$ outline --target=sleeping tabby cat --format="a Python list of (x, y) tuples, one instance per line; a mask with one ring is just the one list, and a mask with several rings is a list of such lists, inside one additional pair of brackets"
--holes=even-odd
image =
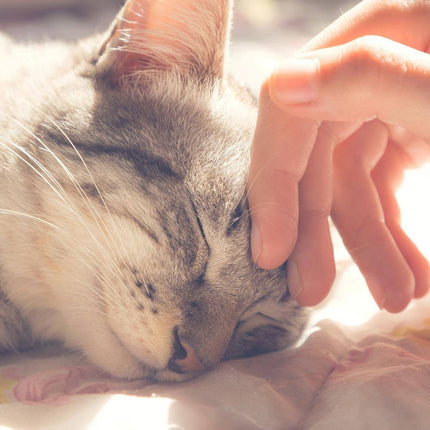
[(72, 44), (50, 42), (38, 45), (18, 45), (1, 35), (0, 104), (0, 351), (4, 352), (56, 340), (83, 352), (88, 359), (115, 376), (130, 378), (152, 377), (161, 380), (183, 380), (214, 366), (222, 359), (242, 357), (286, 347), (299, 337), (306, 319), (302, 310), (291, 300), (285, 281), (285, 267), (272, 271), (259, 270), (251, 261), (249, 242), (250, 223), (245, 188), (256, 109), (254, 100), (225, 74), (225, 51), (228, 38), (231, 8), (229, 0), (128, 0), (108, 33)]

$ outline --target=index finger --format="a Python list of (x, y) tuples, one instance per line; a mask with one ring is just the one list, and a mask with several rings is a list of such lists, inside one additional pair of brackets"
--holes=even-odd
[(304, 173), (316, 139), (319, 124), (316, 120), (298, 119), (290, 116), (281, 111), (272, 101), (270, 97), (268, 81), (261, 87), (259, 114), (254, 138), (248, 184), (248, 199), (250, 207), (252, 222), (251, 245), (253, 259), (261, 268), (269, 270), (277, 267), (287, 260), (294, 246), (297, 236), (298, 212), (298, 184)]
[(302, 53), (345, 44), (366, 35), (381, 36), (421, 51), (428, 52), (430, 48), (430, 28), (429, 24), (430, 12), (430, 2), (426, 0), (405, 1), (401, 0), (364, 0), (342, 15), (305, 45), (300, 52)]

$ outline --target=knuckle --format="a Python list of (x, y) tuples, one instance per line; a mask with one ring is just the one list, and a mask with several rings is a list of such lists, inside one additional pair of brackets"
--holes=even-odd
[(394, 55), (389, 45), (389, 41), (382, 36), (367, 35), (354, 40), (351, 44), (345, 59), (346, 66), (354, 77), (358, 92), (360, 94), (368, 100), (369, 97), (379, 97), (381, 92), (385, 91), (388, 72), (392, 69), (397, 71), (404, 69), (404, 64), (398, 64), (401, 59)]
[(338, 123), (332, 122), (326, 122), (322, 123), (318, 130), (319, 138), (324, 140), (326, 142), (330, 142), (331, 144), (335, 144), (342, 141), (344, 136), (343, 135), (340, 131), (338, 125)]
[(385, 57), (386, 52), (385, 45), (385, 40), (383, 37), (374, 35), (366, 35), (358, 38), (351, 42), (351, 48), (347, 59), (351, 66), (355, 69), (361, 72), (366, 73), (374, 70), (375, 66), (379, 64)]
[(298, 172), (290, 171), (282, 168), (274, 167), (272, 175), (276, 183), (282, 184), (284, 188), (287, 185), (292, 185), (297, 186), (300, 181), (302, 177), (302, 175)]
[(366, 217), (353, 228), (349, 235), (348, 246), (351, 255), (355, 256), (368, 253), (368, 249), (376, 246), (386, 238), (387, 228), (384, 221), (370, 217)]
[(323, 204), (319, 207), (311, 207), (303, 209), (300, 214), (300, 218), (311, 219), (313, 219), (320, 222), (320, 221), (327, 222), (332, 210), (331, 206), (331, 202), (326, 202), (328, 203)]
[(336, 147), (333, 156), (333, 166), (334, 172), (337, 177), (345, 177), (350, 178), (351, 172), (355, 172), (355, 177), (359, 174), (361, 175), (367, 171), (364, 160), (365, 158), (365, 154), (360, 145), (355, 145), (353, 141), (352, 143), (349, 141), (342, 143)]

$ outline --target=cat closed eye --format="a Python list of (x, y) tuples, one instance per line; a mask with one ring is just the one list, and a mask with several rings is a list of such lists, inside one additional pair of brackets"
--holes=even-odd
[(235, 209), (231, 217), (230, 222), (227, 228), (226, 233), (227, 236), (231, 236), (236, 229), (240, 226), (242, 220), (244, 219), (245, 213), (242, 202), (240, 203)]

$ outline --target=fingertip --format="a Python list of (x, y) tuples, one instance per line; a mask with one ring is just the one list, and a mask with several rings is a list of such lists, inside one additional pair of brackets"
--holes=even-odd
[(287, 280), (291, 296), (302, 306), (308, 307), (318, 305), (327, 297), (336, 277), (336, 269), (331, 242), (323, 240), (318, 248), (298, 256), (295, 251), (293, 255), (288, 261), (287, 266)]
[(328, 295), (335, 279), (335, 272), (336, 272), (334, 264), (324, 267), (323, 271), (311, 273), (308, 271), (303, 272), (301, 289), (298, 295), (294, 297), (298, 304), (305, 307), (311, 307), (320, 304)]
[(252, 258), (255, 264), (262, 269), (267, 270), (272, 270), (281, 266), (287, 259), (291, 253), (296, 240), (297, 234), (293, 229), (289, 228), (283, 223), (277, 223), (275, 218), (271, 223), (253, 220), (251, 230), (251, 248)]
[(296, 300), (300, 297), (303, 290), (303, 283), (295, 261), (294, 259), (290, 259), (287, 264), (287, 283), (291, 297)]
[(381, 307), (380, 305), (381, 310), (385, 310), (391, 313), (399, 313), (405, 310), (410, 303), (412, 299), (412, 297), (408, 297), (404, 296), (406, 297), (400, 298), (387, 300), (387, 298)]
[(272, 253), (273, 254), (267, 253), (261, 253), (258, 259), (253, 259), (254, 263), (260, 268), (264, 270), (273, 270), (278, 268), (283, 264), (286, 262), (288, 257), (286, 257), (281, 254), (276, 255)]
[(257, 263), (262, 251), (262, 243), (261, 238), (257, 224), (254, 222), (252, 223), (251, 234), (251, 246), (252, 256), (255, 263)]
[(415, 270), (415, 291), (414, 298), (421, 298), (425, 296), (429, 292), (430, 286), (430, 266), (428, 262), (423, 258), (421, 261), (421, 265), (420, 270)]
[(317, 58), (299, 58), (287, 60), (279, 65), (272, 74), (269, 80), (269, 90), (272, 100), (286, 106), (295, 105), (307, 104), (316, 100), (318, 95), (318, 79), (320, 64)]
[(288, 257), (291, 253), (292, 245), (280, 243), (275, 243), (271, 246), (263, 246), (258, 254), (253, 254), (253, 260), (255, 264), (259, 267), (264, 270), (273, 270), (279, 267), (287, 261)]
[(414, 298), (419, 299), (423, 298), (429, 293), (430, 287), (430, 277), (429, 277), (426, 283), (421, 285), (420, 288), (416, 288), (415, 295), (414, 293)]
[(428, 293), (430, 285), (430, 265), (426, 258), (405, 232), (397, 220), (394, 222), (390, 223), (389, 226), (391, 232), (406, 262), (413, 274), (415, 284), (413, 298), (422, 298)]
[(270, 101), (270, 89), (269, 91), (270, 85), (270, 76), (263, 80), (263, 81), (260, 87), (260, 92), (259, 97), (260, 101), (269, 99)]
[(385, 310), (391, 313), (397, 313), (401, 312), (407, 308), (414, 296), (415, 286), (415, 280), (411, 271), (407, 270), (402, 274), (399, 273), (397, 279), (393, 280), (389, 283), (384, 283), (380, 280), (372, 279), (370, 280), (367, 278), (369, 289), (376, 303), (377, 303), (381, 310)]

